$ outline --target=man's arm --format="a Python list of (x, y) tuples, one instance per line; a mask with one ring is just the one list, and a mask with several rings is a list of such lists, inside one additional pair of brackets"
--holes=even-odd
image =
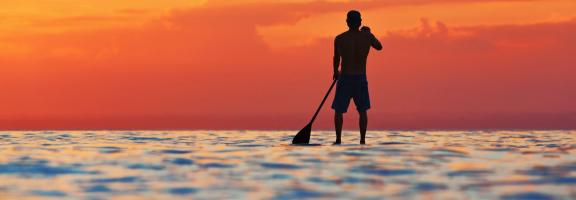
[(382, 46), (379, 40), (371, 33), (371, 29), (369, 27), (365, 26), (361, 28), (362, 31), (368, 33), (370, 38), (370, 42), (372, 47), (379, 51), (382, 49)]
[(339, 69), (341, 56), (339, 52), (338, 51), (337, 39), (335, 39), (334, 44), (334, 48), (333, 65), (333, 79), (336, 80), (338, 78), (339, 74)]
[(379, 40), (372, 34), (371, 35), (371, 43), (372, 47), (379, 51), (382, 50), (383, 47), (382, 46)]

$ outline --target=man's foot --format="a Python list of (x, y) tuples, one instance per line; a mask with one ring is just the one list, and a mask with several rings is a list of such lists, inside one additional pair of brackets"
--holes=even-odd
[(360, 143), (361, 144), (363, 145), (366, 144), (365, 140), (361, 140)]
[(334, 145), (340, 145), (341, 143), (341, 141), (340, 140), (336, 140), (333, 144)]

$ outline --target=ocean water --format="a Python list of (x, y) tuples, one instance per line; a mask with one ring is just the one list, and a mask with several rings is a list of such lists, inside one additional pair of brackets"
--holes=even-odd
[(466, 199), (576, 199), (576, 131), (368, 131), (367, 145), (358, 145), (358, 132), (343, 132), (343, 145), (336, 146), (330, 145), (334, 138), (333, 132), (313, 132), (312, 145), (300, 146), (289, 145), (295, 131), (10, 131), (0, 132), (0, 199), (216, 199)]

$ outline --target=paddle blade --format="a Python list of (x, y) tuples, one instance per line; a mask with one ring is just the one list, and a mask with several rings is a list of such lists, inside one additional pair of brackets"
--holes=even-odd
[(311, 133), (311, 124), (307, 124), (303, 129), (299, 131), (292, 141), (292, 144), (309, 144)]

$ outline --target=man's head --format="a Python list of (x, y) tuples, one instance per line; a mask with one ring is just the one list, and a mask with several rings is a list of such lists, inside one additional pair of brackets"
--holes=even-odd
[(362, 23), (361, 23), (362, 21), (360, 12), (355, 10), (352, 10), (347, 13), (347, 21), (346, 19), (349, 28), (352, 29), (356, 29), (356, 30), (360, 27)]

